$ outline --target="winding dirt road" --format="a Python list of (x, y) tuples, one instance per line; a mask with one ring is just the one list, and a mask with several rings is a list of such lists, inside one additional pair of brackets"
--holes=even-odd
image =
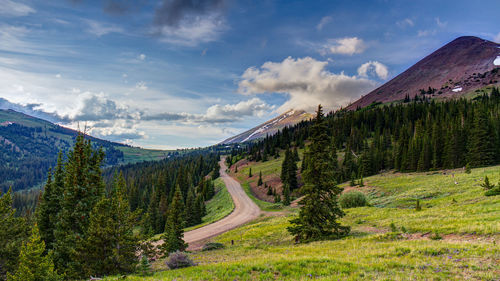
[(221, 159), (220, 164), (220, 176), (224, 182), (233, 200), (235, 207), (232, 213), (226, 217), (209, 225), (184, 233), (184, 241), (189, 244), (188, 250), (198, 250), (203, 246), (203, 242), (209, 238), (216, 236), (244, 224), (258, 217), (261, 212), (260, 208), (249, 198), (241, 186), (236, 180), (229, 176), (226, 172), (227, 167), (225, 163), (225, 159)]

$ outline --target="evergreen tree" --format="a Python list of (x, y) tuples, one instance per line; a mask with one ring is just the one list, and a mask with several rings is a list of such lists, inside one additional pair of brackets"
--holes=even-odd
[(164, 243), (161, 247), (164, 255), (167, 256), (171, 253), (177, 251), (181, 251), (185, 250), (187, 246), (183, 240), (184, 232), (183, 230), (184, 226), (184, 205), (181, 192), (179, 187), (177, 187), (171, 204), (169, 209), (168, 214), (167, 220), (165, 228), (165, 232), (162, 237)]
[(104, 155), (102, 149), (94, 150), (90, 142), (85, 140), (83, 134), (78, 135), (73, 149), (68, 153), (64, 176), (64, 188), (63, 195), (61, 199), (61, 209), (58, 216), (58, 220), (54, 234), (55, 239), (54, 248), (54, 260), (56, 267), (60, 272), (65, 274), (67, 278), (76, 279), (82, 276), (83, 272), (82, 264), (77, 257), (77, 248), (82, 246), (86, 239), (87, 230), (90, 222), (90, 214), (96, 204), (101, 198), (104, 191), (104, 184), (101, 178), (101, 165)]
[(492, 134), (486, 110), (482, 108), (477, 108), (474, 113), (474, 120), (473, 127), (471, 131), (471, 139), (469, 147), (469, 163), (474, 167), (487, 165), (491, 165), (495, 159), (493, 141), (493, 134)]
[(262, 177), (262, 173), (260, 170), (259, 175), (259, 177), (257, 185), (260, 186), (263, 184)]
[(151, 265), (146, 255), (143, 255), (141, 259), (140, 263), (137, 270), (140, 276), (147, 276), (151, 274)]
[(290, 188), (288, 184), (285, 184), (283, 187), (283, 204), (286, 206), (290, 205)]
[(15, 209), (12, 208), (12, 192), (10, 188), (8, 192), (0, 196), (0, 280), (5, 280), (5, 275), (7, 271), (12, 272), (15, 270), (22, 243), (28, 236), (28, 228), (24, 218), (15, 216)]
[(252, 173), (252, 169), (250, 166), (248, 177), (252, 177), (253, 176)]
[(62, 280), (62, 277), (55, 272), (54, 265), (52, 258), (52, 251), (48, 255), (44, 255), (45, 249), (45, 243), (41, 238), (36, 223), (32, 229), (32, 233), (27, 243), (21, 247), (20, 252), (18, 265), (16, 271), (12, 274), (7, 274), (7, 281), (55, 281)]
[(83, 266), (86, 276), (99, 276), (133, 272), (137, 264), (137, 260), (136, 253), (139, 248), (139, 239), (134, 235), (133, 230), (138, 216), (137, 212), (131, 213), (126, 193), (126, 185), (122, 174), (115, 176), (115, 180), (110, 198), (102, 197), (90, 214), (90, 222), (87, 234), (86, 240), (78, 250), (79, 254), (79, 258)]
[(54, 234), (57, 222), (59, 212), (61, 208), (61, 200), (64, 189), (64, 170), (63, 165), (62, 152), (59, 152), (56, 168), (54, 174), (50, 172), (38, 207), (38, 213), (37, 218), (40, 234), (45, 243), (47, 249), (52, 249), (55, 241)]
[(186, 199), (185, 210), (186, 225), (187, 227), (192, 226), (197, 224), (199, 219), (199, 213), (195, 213), (195, 209), (197, 205), (195, 200), (196, 200), (194, 193), (192, 188), (190, 188)]
[(217, 163), (212, 173), (212, 179), (214, 180), (218, 178), (219, 176), (220, 178), (220, 165)]
[(329, 238), (341, 238), (349, 233), (349, 227), (341, 226), (337, 220), (345, 215), (338, 205), (338, 197), (343, 190), (336, 185), (334, 178), (334, 172), (332, 168), (333, 161), (329, 150), (330, 140), (327, 134), (327, 126), (325, 122), (321, 105), (318, 107), (317, 114), (311, 129), (311, 142), (306, 153), (309, 160), (307, 167), (303, 174), (305, 184), (303, 188), (304, 197), (299, 203), (301, 207), (298, 217), (291, 220), (292, 227), (288, 227), (288, 231), (303, 241), (308, 241)]

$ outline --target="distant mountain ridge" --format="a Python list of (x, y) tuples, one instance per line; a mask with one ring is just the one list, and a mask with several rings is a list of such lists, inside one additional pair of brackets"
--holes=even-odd
[(441, 97), (446, 98), (460, 96), (488, 85), (500, 85), (500, 44), (471, 36), (464, 36), (454, 40), (427, 56), (405, 71), (386, 83), (349, 105), (346, 109), (354, 109), (367, 106), (375, 102), (385, 103), (405, 99), (405, 97), (413, 98), (424, 90), (430, 98)]
[(227, 139), (219, 144), (226, 144), (239, 143), (258, 139), (266, 137), (266, 135), (272, 135), (287, 126), (291, 126), (296, 124), (302, 121), (311, 119), (313, 115), (302, 110), (294, 110), (292, 109), (260, 125), (242, 133), (235, 136)]
[[(45, 120), (12, 110), (0, 109), (0, 191), (6, 191), (10, 186), (15, 190), (27, 189), (41, 184), (45, 179), (49, 168), (54, 166), (59, 151), (66, 151), (71, 148), (78, 132), (74, 130), (57, 125)], [(144, 160), (158, 160), (167, 157), (168, 151), (149, 150), (133, 147), (96, 138), (91, 136), (87, 136), (95, 146), (102, 146), (106, 153), (105, 164), (109, 166), (113, 165), (138, 162)]]

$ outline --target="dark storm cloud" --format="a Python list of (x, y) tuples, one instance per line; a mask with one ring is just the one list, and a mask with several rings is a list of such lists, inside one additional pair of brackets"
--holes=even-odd
[(226, 0), (163, 0), (162, 5), (155, 11), (154, 24), (160, 26), (172, 26), (170, 27), (178, 26), (184, 19), (192, 17), (209, 15), (209, 14), (221, 12), (225, 5)]

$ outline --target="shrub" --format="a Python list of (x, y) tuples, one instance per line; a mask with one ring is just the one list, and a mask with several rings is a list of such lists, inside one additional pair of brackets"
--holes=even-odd
[(186, 253), (178, 251), (177, 251), (170, 254), (166, 262), (166, 265), (171, 269), (175, 269), (188, 267), (197, 265), (189, 258), (189, 257)]
[(151, 265), (146, 255), (143, 255), (140, 262), (137, 267), (137, 273), (142, 276), (147, 276), (151, 274)]
[(350, 191), (352, 192), (348, 192), (341, 195), (339, 201), (341, 207), (344, 208), (351, 208), (367, 206), (368, 202), (366, 197), (362, 192), (356, 191)]
[(220, 243), (209, 242), (202, 247), (202, 251), (209, 251), (214, 250), (221, 249), (225, 248), (224, 244)]
[(417, 211), (421, 211), (422, 209), (421, 204), (420, 206), (420, 201), (418, 198), (416, 201), (416, 205), (415, 210)]
[(500, 186), (496, 187), (498, 188), (494, 188), (489, 190), (485, 192), (485, 196), (495, 196), (500, 195)]

